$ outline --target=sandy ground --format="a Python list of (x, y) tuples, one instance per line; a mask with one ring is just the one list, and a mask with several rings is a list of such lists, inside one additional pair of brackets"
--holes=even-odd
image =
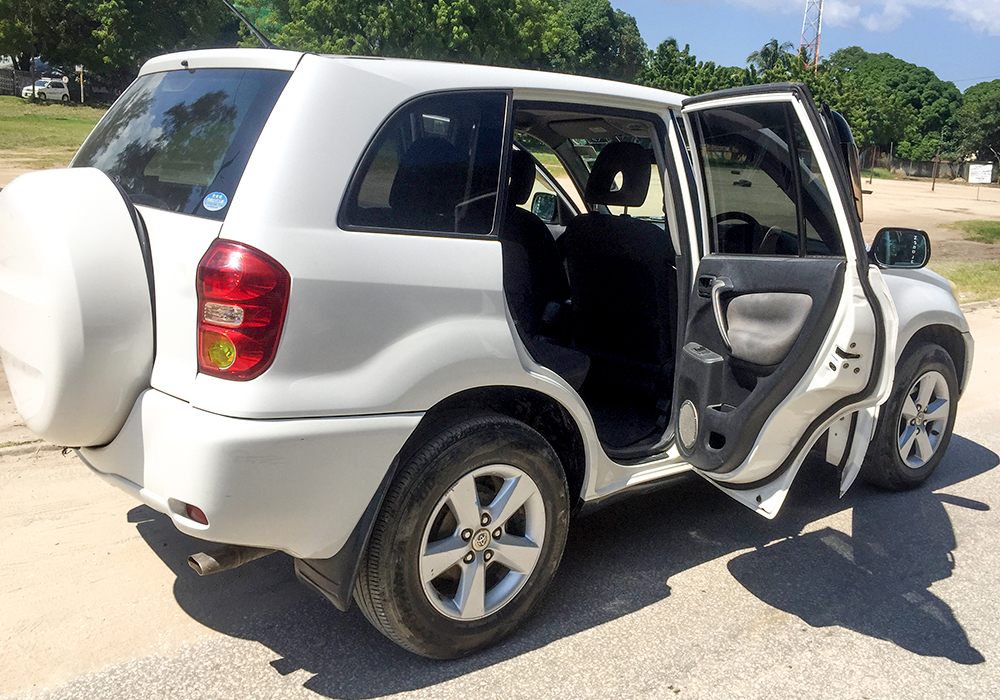
[(929, 181), (917, 180), (904, 181), (875, 179), (870, 185), (865, 179), (862, 186), (872, 192), (864, 197), (865, 219), (862, 226), (866, 240), (871, 240), (881, 227), (904, 226), (923, 229), (930, 235), (932, 242), (932, 259), (962, 259), (967, 260), (1000, 259), (1000, 246), (962, 240), (962, 232), (947, 227), (950, 222), (974, 219), (1000, 220), (1000, 188), (937, 182), (933, 192)]
[(0, 188), (4, 187), (17, 176), (35, 170), (50, 167), (64, 167), (69, 164), (77, 149), (70, 147), (49, 149), (31, 149), (20, 151), (0, 151)]
[[(173, 534), (169, 537), (140, 536), (149, 513), (129, 497), (91, 474), (77, 459), (37, 440), (19, 421), (5, 381), (0, 372), (0, 545), (0, 669), (0, 696), (62, 685), (76, 677), (129, 659), (174, 653), (197, 642), (225, 636), (200, 623), (179, 605), (173, 592), (181, 574), (164, 562), (181, 562), (200, 547), (198, 541)], [(925, 228), (935, 240), (935, 255), (954, 257), (1000, 257), (992, 248), (962, 241), (943, 224), (963, 218), (1000, 218), (1000, 190), (982, 189), (978, 202), (976, 188), (940, 183), (932, 194), (927, 183), (876, 180), (866, 201), (865, 233), (870, 237), (883, 225), (907, 225)], [(977, 345), (971, 385), (961, 404), (960, 418), (997, 406), (996, 387), (1000, 381), (1000, 302), (970, 306), (966, 313)], [(19, 173), (0, 159), (0, 186)]]

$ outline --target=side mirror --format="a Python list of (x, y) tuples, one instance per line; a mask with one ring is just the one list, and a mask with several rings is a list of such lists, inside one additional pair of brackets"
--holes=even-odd
[(552, 223), (555, 217), (557, 205), (557, 199), (556, 195), (546, 192), (536, 192), (532, 200), (531, 209), (532, 213), (544, 222), (548, 223)]
[(928, 234), (923, 230), (904, 228), (883, 228), (876, 234), (870, 249), (869, 256), (879, 268), (915, 269), (924, 267), (930, 259), (931, 245)]

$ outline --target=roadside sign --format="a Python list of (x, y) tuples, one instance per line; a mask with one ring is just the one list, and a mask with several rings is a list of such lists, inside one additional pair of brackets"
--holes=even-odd
[(77, 72), (78, 73), (83, 71), (83, 65), (76, 65), (75, 68), (75, 72)]
[(969, 175), (968, 182), (971, 184), (989, 184), (992, 180), (992, 175), (993, 163), (985, 164), (969, 164)]

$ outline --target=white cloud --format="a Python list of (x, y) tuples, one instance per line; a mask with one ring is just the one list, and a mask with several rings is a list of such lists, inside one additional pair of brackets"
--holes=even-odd
[[(832, 26), (864, 28), (873, 32), (890, 32), (902, 26), (914, 16), (914, 11), (921, 9), (939, 9), (948, 11), (953, 21), (965, 24), (977, 32), (984, 32), (992, 36), (1000, 36), (1000, 0), (825, 0), (823, 22)], [(729, 4), (738, 5), (767, 13), (786, 14), (802, 14), (805, 7), (805, 0), (722, 0)]]
[(885, 4), (880, 12), (868, 14), (861, 19), (861, 24), (870, 31), (875, 32), (890, 32), (898, 28), (911, 15), (904, 2), (891, 2)]
[(835, 26), (853, 26), (860, 14), (861, 10), (860, 6), (854, 3), (844, 2), (837, 0), (826, 0), (824, 3), (823, 14), (823, 21), (824, 25)]
[(949, 2), (941, 2), (940, 6), (950, 9), (953, 18), (966, 23), (980, 31), (984, 31), (992, 36), (1000, 36), (1000, 0), (953, 0)]

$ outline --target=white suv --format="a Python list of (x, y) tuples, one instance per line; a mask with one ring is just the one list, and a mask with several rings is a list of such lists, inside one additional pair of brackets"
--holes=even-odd
[[(96, 127), (68, 169), (22, 175), (0, 194), (0, 350), (17, 407), (30, 428), (52, 443), (72, 446), (93, 471), (171, 518), (179, 531), (230, 547), (192, 561), (202, 572), (232, 567), (274, 549), (292, 555), (299, 578), (345, 610), (353, 597), (374, 625), (408, 650), (441, 659), (472, 653), (512, 632), (541, 598), (560, 561), (572, 512), (692, 470), (765, 517), (775, 516), (808, 451), (816, 449), (841, 470), (844, 491), (864, 466), (869, 478), (893, 489), (921, 484), (942, 459), (972, 359), (973, 339), (946, 280), (920, 269), (930, 253), (926, 233), (884, 229), (868, 252), (861, 237), (858, 156), (846, 124), (797, 85), (760, 86), (687, 99), (670, 92), (574, 76), (476, 66), (251, 50), (211, 50), (156, 57)], [(65, 194), (55, 222), (36, 217), (54, 190)]]
[(67, 102), (70, 100), (69, 92), (64, 80), (59, 78), (43, 78), (38, 80), (32, 85), (25, 86), (22, 90), (22, 98), (30, 98), (34, 96), (41, 100), (49, 100)]

